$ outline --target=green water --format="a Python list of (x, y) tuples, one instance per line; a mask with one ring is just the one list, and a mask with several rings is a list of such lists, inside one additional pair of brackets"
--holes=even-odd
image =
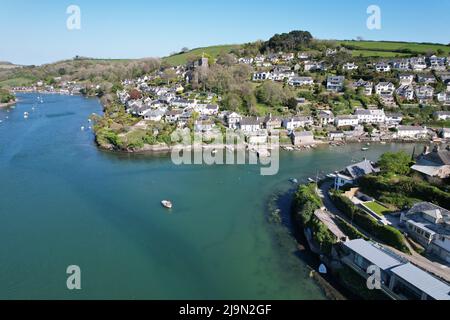
[[(21, 101), (14, 110), (0, 110), (0, 179), (0, 299), (235, 299), (324, 299), (323, 293), (308, 276), (309, 270), (297, 254), (296, 245), (287, 227), (269, 224), (265, 205), (275, 194), (288, 192), (293, 188), (287, 179), (294, 177), (301, 181), (316, 175), (317, 170), (330, 172), (345, 166), (353, 159), (376, 158), (385, 151), (403, 149), (412, 152), (413, 145), (374, 145), (369, 152), (363, 153), (357, 145), (335, 148), (327, 148), (299, 153), (281, 153), (280, 174), (262, 178), (256, 166), (174, 166), (167, 156), (119, 155), (99, 151), (94, 144), (87, 120), (91, 112), (101, 113), (101, 107), (96, 99), (50, 95), (32, 111), (37, 95), (20, 95)], [(66, 267), (77, 264), (82, 270), (82, 291), (69, 291), (66, 286)], [(160, 206), (161, 199), (172, 199), (176, 208), (169, 213)], [(28, 120), (22, 116), (25, 111), (31, 112)]]

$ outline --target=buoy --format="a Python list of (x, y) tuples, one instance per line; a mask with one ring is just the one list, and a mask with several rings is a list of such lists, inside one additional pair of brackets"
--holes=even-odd
[(323, 264), (321, 264), (319, 268), (319, 273), (323, 274), (327, 274), (327, 269), (325, 265)]

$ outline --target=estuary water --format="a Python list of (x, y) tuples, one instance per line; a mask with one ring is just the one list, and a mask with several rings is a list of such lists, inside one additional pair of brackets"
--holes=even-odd
[[(402, 149), (412, 153), (414, 145), (372, 145), (368, 152), (361, 152), (361, 146), (327, 147), (296, 153), (281, 152), (280, 173), (274, 176), (261, 176), (258, 166), (175, 166), (169, 156), (115, 154), (101, 151), (96, 147), (87, 119), (93, 113), (102, 113), (98, 100), (75, 96), (43, 95), (44, 103), (38, 103), (37, 94), (18, 95), (20, 100), (15, 109), (0, 109), (0, 243), (0, 299), (325, 299), (323, 292), (309, 276), (310, 270), (297, 254), (296, 244), (286, 225), (274, 226), (268, 219), (267, 204), (275, 195), (288, 193), (294, 187), (288, 180), (296, 177), (300, 182), (320, 174), (332, 172), (365, 157), (375, 160), (384, 152)], [(81, 291), (69, 291), (66, 285), (66, 268), (74, 264), (81, 268)], [(162, 199), (172, 199), (175, 209), (168, 211), (160, 206)], [(29, 112), (28, 120), (24, 118), (24, 112)]]

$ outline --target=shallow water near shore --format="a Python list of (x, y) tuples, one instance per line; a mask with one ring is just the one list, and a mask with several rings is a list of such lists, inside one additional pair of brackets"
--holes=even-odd
[[(102, 113), (98, 100), (75, 96), (44, 95), (44, 104), (37, 103), (37, 94), (22, 94), (15, 109), (0, 109), (0, 182), (0, 299), (320, 299), (325, 295), (309, 276), (309, 269), (296, 253), (296, 243), (285, 226), (275, 226), (268, 222), (266, 204), (276, 194), (283, 194), (294, 188), (288, 178), (296, 178), (301, 182), (316, 175), (332, 172), (364, 157), (375, 160), (384, 152), (402, 150), (412, 153), (414, 144), (373, 145), (368, 152), (361, 152), (361, 145), (349, 145), (341, 147), (325, 147), (296, 153), (281, 152), (279, 175), (262, 177), (258, 166), (175, 166), (167, 155), (140, 155), (105, 153), (96, 148), (87, 120), (91, 113)], [(66, 286), (66, 267), (77, 264), (82, 270), (81, 291), (69, 291)], [(172, 199), (175, 208), (169, 212), (159, 204), (162, 199)], [(30, 112), (29, 119), (24, 119), (23, 112)]]

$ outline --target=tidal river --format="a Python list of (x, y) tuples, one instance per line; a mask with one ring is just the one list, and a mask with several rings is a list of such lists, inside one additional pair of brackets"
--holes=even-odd
[[(257, 166), (175, 166), (168, 156), (132, 155), (106, 153), (97, 149), (87, 119), (93, 113), (101, 113), (101, 106), (96, 99), (54, 95), (43, 95), (44, 103), (38, 103), (36, 94), (21, 95), (17, 108), (0, 110), (0, 238), (0, 299), (325, 299), (321, 290), (309, 276), (309, 269), (297, 254), (295, 241), (285, 225), (275, 227), (268, 221), (267, 204), (274, 194), (286, 194), (293, 188), (290, 177), (302, 181), (319, 173), (332, 172), (365, 157), (375, 160), (384, 152), (402, 149), (412, 153), (413, 145), (374, 145), (365, 153), (361, 151), (361, 146), (329, 147), (298, 153), (282, 153), (279, 175), (262, 177)], [(66, 268), (74, 264), (81, 268), (81, 291), (68, 291)], [(169, 212), (160, 206), (161, 199), (172, 199), (175, 208)], [(29, 119), (24, 119), (24, 112), (29, 112)]]

